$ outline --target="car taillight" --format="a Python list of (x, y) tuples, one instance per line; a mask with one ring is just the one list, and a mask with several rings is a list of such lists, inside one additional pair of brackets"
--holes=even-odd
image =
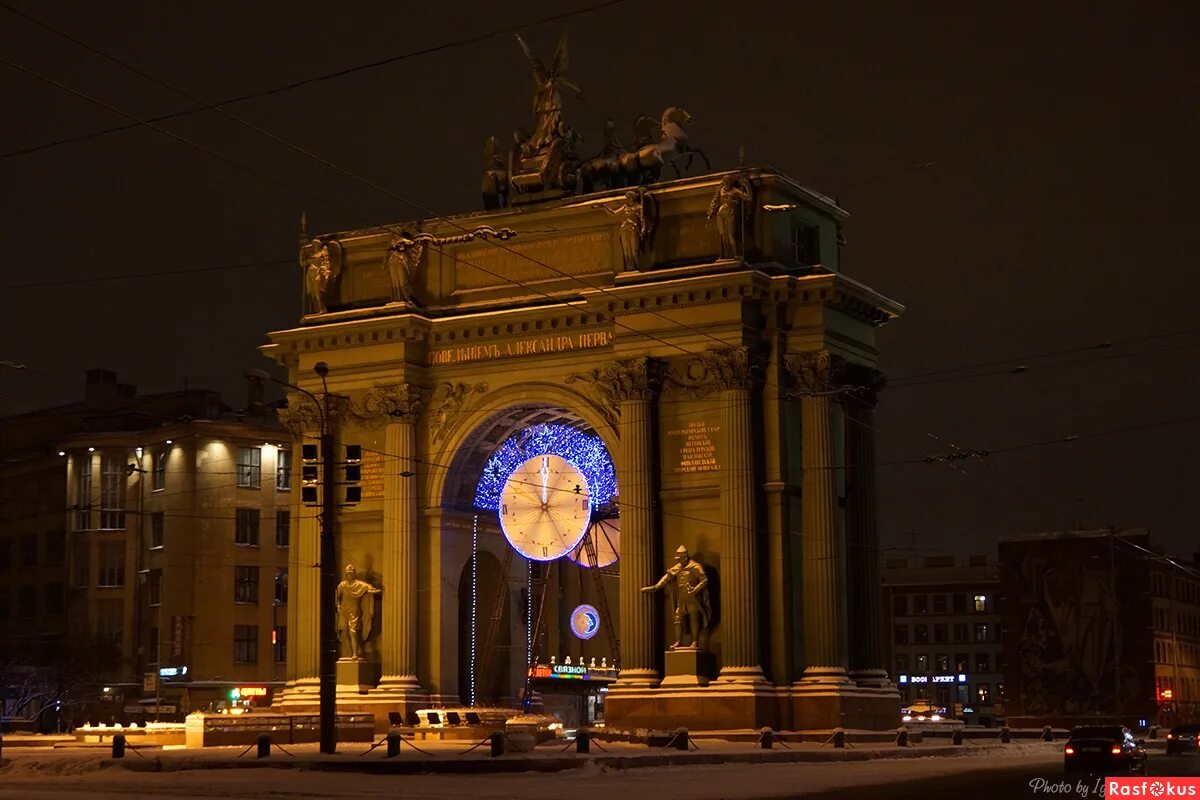
[(1122, 751), (1120, 747), (1118, 746), (1113, 746), (1111, 749), (1111, 753), (1114, 755), (1119, 755)]
[(1075, 752), (1074, 748), (1070, 746), (1066, 746), (1068, 747), (1065, 747), (1065, 754), (1068, 755), (1073, 755)]

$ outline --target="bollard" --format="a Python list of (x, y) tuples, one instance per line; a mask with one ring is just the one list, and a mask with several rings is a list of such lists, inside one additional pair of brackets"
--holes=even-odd
[(257, 758), (265, 758), (270, 756), (271, 752), (271, 740), (269, 734), (262, 733), (257, 736)]
[(952, 734), (952, 745), (959, 746), (963, 745), (963, 732), (960, 730), (955, 730)]
[(1002, 743), (1007, 744), (1011, 742), (1011, 732), (1008, 726), (1004, 726), (1001, 731), (1000, 738)]
[(124, 734), (115, 734), (112, 739), (112, 759), (120, 759), (124, 758), (126, 745), (126, 738)]
[(1149, 739), (1154, 740), (1158, 739), (1158, 726), (1151, 726), (1148, 731)]
[(680, 727), (676, 729), (675, 736), (673, 741), (676, 750), (687, 751), (689, 748), (689, 733), (687, 727)]
[(1043, 729), (1042, 736), (1042, 740), (1048, 742), (1053, 741), (1053, 732), (1051, 726), (1047, 725)]
[(577, 731), (575, 742), (576, 752), (582, 754), (586, 754), (590, 752), (590, 731), (583, 729)]
[(769, 750), (773, 748), (773, 729), (769, 727), (763, 727), (760, 732), (760, 745), (762, 749)]
[(845, 748), (846, 742), (846, 737), (844, 729), (838, 728), (833, 732), (832, 743), (834, 748), (839, 749)]
[(896, 746), (905, 747), (909, 746), (909, 735), (907, 729), (903, 727), (897, 729)]
[(505, 754), (505, 747), (504, 734), (501, 732), (495, 732), (490, 735), (491, 755), (493, 757), (501, 756)]
[(387, 734), (386, 738), (387, 754), (387, 758), (392, 758), (396, 757), (400, 754), (401, 744), (401, 737), (400, 733), (396, 731), (392, 731)]

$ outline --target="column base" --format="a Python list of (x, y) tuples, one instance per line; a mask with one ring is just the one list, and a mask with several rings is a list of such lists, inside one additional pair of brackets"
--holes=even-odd
[(717, 678), (717, 682), (743, 684), (766, 684), (765, 675), (760, 666), (726, 666), (721, 668)]
[(657, 686), (661, 680), (661, 675), (657, 670), (648, 668), (632, 668), (628, 669), (621, 669), (618, 674), (618, 679), (609, 687), (610, 691), (619, 691), (626, 688), (640, 688)]
[(846, 669), (839, 666), (810, 666), (805, 668), (802, 678), (795, 684), (796, 690), (804, 690), (810, 688), (823, 687), (854, 686), (853, 682), (849, 679)]
[(872, 668), (870, 669), (861, 669), (851, 670), (848, 674), (848, 678), (859, 686), (862, 687), (894, 689), (895, 685), (891, 681), (888, 676), (887, 671), (881, 668)]

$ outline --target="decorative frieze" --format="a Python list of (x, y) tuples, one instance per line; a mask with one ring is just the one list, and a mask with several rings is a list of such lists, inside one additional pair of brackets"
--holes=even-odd
[(408, 384), (394, 384), (373, 387), (349, 404), (348, 413), (353, 420), (364, 427), (371, 428), (378, 428), (391, 421), (399, 421), (414, 422), (424, 407), (425, 391), (419, 387)]
[(619, 360), (583, 373), (576, 373), (567, 377), (566, 383), (584, 382), (591, 385), (601, 411), (609, 422), (615, 425), (620, 416), (620, 404), (627, 400), (652, 400), (662, 386), (664, 369), (661, 362), (651, 358), (632, 358)]

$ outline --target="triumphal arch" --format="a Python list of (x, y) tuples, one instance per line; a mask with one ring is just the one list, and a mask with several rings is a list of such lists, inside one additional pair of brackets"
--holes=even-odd
[[(833, 200), (768, 167), (712, 171), (689, 139), (691, 116), (679, 106), (637, 121), (631, 136), (610, 123), (600, 153), (586, 157), (563, 115), (565, 44), (549, 66), (528, 52), (535, 80), (534, 133), (518, 132), (510, 152), (489, 140), (481, 211), (316, 235), (303, 232), (300, 251), (307, 310), (294, 328), (272, 332), (263, 352), (288, 369), (289, 381), (315, 395), (292, 394), (282, 416), (304, 442), (318, 435), (321, 401), (338, 444), (362, 446), (361, 502), (338, 509), (339, 574), (354, 564), (338, 668), (339, 708), (377, 713), (441, 706), (500, 707), (538, 701), (534, 678), (567, 677), (604, 680), (604, 716), (608, 727), (775, 728), (895, 727), (899, 699), (887, 676), (880, 620), (873, 411), (880, 389), (878, 329), (901, 313), (901, 306), (841, 272), (845, 211)], [(316, 707), (318, 678), (317, 515), (297, 499), (292, 549), (287, 685), (275, 705), (298, 710)], [(313, 370), (319, 361), (328, 367), (325, 386)]]

